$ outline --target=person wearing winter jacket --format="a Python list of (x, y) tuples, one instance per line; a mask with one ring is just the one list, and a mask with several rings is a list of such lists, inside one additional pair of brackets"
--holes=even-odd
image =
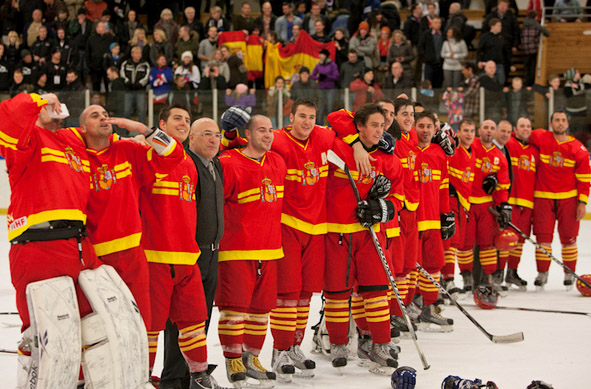
[(443, 59), (444, 88), (452, 87), (454, 89), (459, 87), (462, 80), (462, 62), (468, 54), (467, 46), (464, 40), (462, 39), (460, 31), (455, 26), (447, 30), (447, 40), (443, 43), (441, 51), (441, 56)]
[(86, 43), (85, 56), (86, 54), (86, 61), (92, 81), (92, 87), (94, 91), (100, 91), (101, 84), (106, 76), (103, 67), (103, 62), (104, 54), (109, 52), (110, 44), (115, 41), (113, 34), (107, 33), (105, 22), (98, 22), (94, 34), (90, 35)]
[(120, 74), (125, 83), (126, 89), (124, 104), (124, 117), (130, 118), (134, 107), (138, 117), (138, 121), (145, 123), (146, 115), (146, 88), (149, 82), (150, 70), (150, 66), (148, 62), (142, 60), (142, 49), (134, 46), (131, 50), (131, 57), (122, 63)]
[(365, 61), (365, 67), (373, 69), (377, 64), (375, 61), (377, 46), (377, 40), (369, 34), (369, 24), (364, 21), (359, 24), (357, 32), (351, 38), (349, 42), (349, 49), (355, 49), (360, 57)]
[(167, 64), (167, 60), (165, 54), (160, 54), (156, 60), (156, 66), (151, 68), (149, 77), (150, 83), (154, 96), (153, 100), (154, 104), (165, 104), (170, 90), (171, 84), (173, 81), (173, 71)]
[(317, 121), (320, 125), (323, 123), (326, 116), (333, 111), (334, 105), (336, 83), (339, 79), (339, 72), (336, 63), (332, 61), (329, 57), (330, 54), (328, 50), (322, 49), (319, 55), (319, 62), (313, 70), (311, 79), (317, 80), (320, 94), (320, 102), (318, 112)]
[(351, 82), (350, 90), (355, 93), (352, 108), (353, 111), (357, 111), (358, 108), (367, 103), (375, 102), (385, 97), (378, 83), (374, 81), (374, 73), (372, 69), (365, 68), (363, 76)]

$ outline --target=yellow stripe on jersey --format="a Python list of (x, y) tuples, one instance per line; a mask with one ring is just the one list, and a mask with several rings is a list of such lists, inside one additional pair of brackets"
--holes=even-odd
[(510, 197), (508, 201), (509, 204), (514, 205), (520, 206), (528, 208), (533, 209), (533, 202), (525, 199)]
[(304, 232), (311, 235), (319, 235), (326, 234), (328, 230), (327, 227), (327, 223), (313, 224), (306, 222), (289, 215), (282, 213), (281, 216), (281, 223), (286, 225), (297, 230)]
[(591, 174), (581, 174), (575, 173), (575, 176), (578, 181), (582, 182), (587, 183), (591, 182)]
[(187, 265), (194, 265), (197, 261), (201, 253), (179, 252), (160, 251), (154, 250), (144, 250), (146, 257), (148, 262), (168, 264)]
[(427, 220), (423, 221), (419, 221), (418, 224), (418, 231), (432, 230), (434, 229), (438, 230), (441, 229), (441, 224), (440, 220)]
[(98, 257), (102, 256), (136, 247), (140, 245), (141, 237), (142, 233), (137, 233), (128, 236), (97, 244), (92, 244)]
[[(327, 223), (328, 232), (339, 233), (353, 233), (361, 231), (368, 231), (368, 228), (363, 227), (360, 223), (356, 223), (349, 224)], [(374, 229), (376, 233), (380, 231), (380, 224), (375, 224)]]
[(565, 199), (575, 197), (578, 195), (576, 188), (572, 190), (567, 192), (550, 192), (538, 191), (534, 191), (534, 197), (540, 198), (555, 199)]
[(282, 248), (277, 249), (259, 250), (219, 250), (219, 261), (244, 260), (274, 260), (279, 259), (284, 257), (284, 253)]

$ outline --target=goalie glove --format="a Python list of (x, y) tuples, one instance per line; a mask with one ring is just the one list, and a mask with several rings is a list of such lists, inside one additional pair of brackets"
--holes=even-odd
[(455, 216), (453, 212), (449, 212), (451, 213), (440, 214), (441, 228), (441, 235), (443, 240), (447, 240), (453, 237), (455, 233)]
[(511, 215), (512, 209), (511, 205), (505, 202), (504, 202), (497, 206), (496, 209), (499, 214), (497, 217), (497, 221), (501, 229), (506, 229), (511, 221)]
[(234, 131), (234, 136), (229, 136), (231, 138), (235, 137), (235, 130), (243, 128), (248, 124), (251, 118), (252, 107), (237, 106), (233, 106), (228, 109), (222, 114), (221, 119), (222, 123), (222, 127), (228, 138), (229, 133), (233, 133)]
[(393, 154), (395, 149), (395, 144), (396, 142), (394, 138), (390, 133), (386, 132), (384, 132), (378, 143), (378, 148), (384, 152), (388, 154)]
[(485, 177), (482, 183), (482, 188), (486, 194), (490, 195), (494, 192), (498, 184), (498, 180), (496, 174), (492, 174), (486, 177)]
[(438, 144), (443, 150), (447, 156), (453, 156), (455, 152), (455, 143), (452, 138), (447, 134), (449, 133), (443, 130), (439, 130), (432, 139), (432, 143)]
[(393, 372), (391, 378), (391, 385), (393, 389), (414, 389), (416, 382), (416, 371), (413, 367), (404, 366), (400, 367)]
[(395, 209), (391, 201), (380, 199), (371, 199), (367, 201), (362, 201), (358, 203), (356, 210), (357, 217), (360, 223), (363, 227), (368, 228), (377, 223), (384, 223), (391, 220), (394, 216)]
[(148, 130), (145, 136), (145, 141), (160, 155), (165, 155), (172, 150), (175, 146), (176, 142), (174, 139), (158, 128), (151, 129), (153, 130)]
[(369, 195), (370, 199), (381, 199), (385, 198), (389, 194), (391, 187), (391, 181), (384, 175), (381, 174), (376, 177), (369, 191)]

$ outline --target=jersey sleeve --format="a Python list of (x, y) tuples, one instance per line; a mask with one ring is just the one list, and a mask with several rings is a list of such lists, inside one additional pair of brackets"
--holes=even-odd
[(248, 140), (244, 138), (240, 135), (238, 131), (228, 132), (222, 129), (222, 138), (220, 146), (221, 151), (228, 150), (236, 148), (243, 148), (248, 144)]
[(327, 118), (330, 125), (338, 138), (342, 139), (346, 143), (350, 145), (356, 141), (359, 137), (357, 129), (353, 121), (354, 115), (352, 112), (345, 109), (342, 109), (328, 114)]
[(151, 147), (140, 144), (130, 140), (119, 140), (127, 151), (129, 160), (131, 160), (139, 185), (149, 185), (153, 180), (156, 173), (163, 174), (167, 174), (176, 168), (187, 156), (182, 146), (179, 142), (175, 142), (174, 146), (169, 152), (164, 155), (160, 155)]
[(578, 196), (578, 200), (587, 204), (590, 191), (591, 181), (591, 172), (590, 159), (589, 154), (586, 148), (582, 145), (576, 150), (575, 159), (575, 168), (574, 172)]
[(495, 190), (492, 195), (495, 204), (499, 205), (500, 203), (507, 202), (509, 197), (509, 189), (511, 184), (510, 181), (508, 167), (508, 163), (506, 159), (503, 154), (501, 159), (500, 166), (497, 176), (498, 183)]
[(402, 166), (399, 160), (395, 157), (389, 158), (391, 162), (389, 164), (388, 169), (386, 172), (386, 176), (390, 179), (391, 183), (391, 187), (390, 192), (388, 199), (393, 203), (395, 210), (396, 215), (403, 207), (404, 203), (404, 196), (403, 175)]
[(5, 101), (0, 104), (0, 118), (2, 119), (0, 123), (0, 154), (8, 159), (12, 153), (28, 149), (31, 139), (35, 130), (35, 123), (38, 117), (41, 108), (47, 105), (47, 101), (43, 99), (37, 94), (29, 94), (21, 93), (11, 99)]

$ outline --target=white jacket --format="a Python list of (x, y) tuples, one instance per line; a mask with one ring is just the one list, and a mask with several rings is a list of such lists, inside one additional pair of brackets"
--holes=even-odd
[[(462, 67), (462, 61), (466, 58), (468, 54), (468, 50), (466, 44), (463, 40), (457, 41), (453, 39), (449, 39), (445, 41), (444, 40), (441, 51), (441, 56), (444, 60), (443, 65), (443, 69), (446, 70), (461, 71)], [(455, 57), (451, 58), (451, 55), (452, 51)]]

